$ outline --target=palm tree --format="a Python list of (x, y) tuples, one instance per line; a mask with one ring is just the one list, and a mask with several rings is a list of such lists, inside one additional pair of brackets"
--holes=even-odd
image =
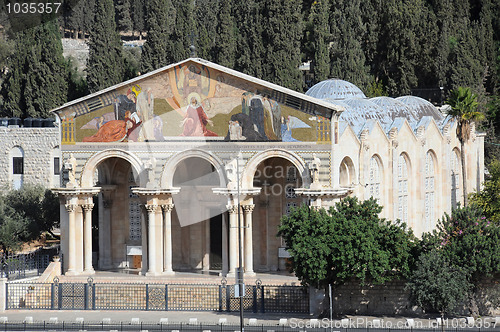
[(451, 110), (447, 113), (457, 121), (457, 129), (456, 133), (461, 145), (461, 160), (462, 172), (463, 188), (464, 206), (466, 206), (468, 201), (467, 195), (465, 153), (465, 143), (469, 140), (471, 133), (471, 123), (482, 120), (485, 116), (480, 112), (478, 110), (478, 106), (477, 95), (471, 92), (470, 88), (459, 87), (451, 91), (451, 94), (447, 102), (451, 106)]

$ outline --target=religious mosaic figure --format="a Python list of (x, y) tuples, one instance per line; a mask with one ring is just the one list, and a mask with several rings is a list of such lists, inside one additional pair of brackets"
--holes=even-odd
[(204, 110), (202, 106), (198, 101), (196, 97), (192, 96), (191, 98), (191, 102), (188, 106), (185, 113), (184, 118), (181, 122), (183, 129), (181, 136), (218, 136), (217, 134), (207, 129), (207, 124), (213, 126), (213, 122), (209, 119)]

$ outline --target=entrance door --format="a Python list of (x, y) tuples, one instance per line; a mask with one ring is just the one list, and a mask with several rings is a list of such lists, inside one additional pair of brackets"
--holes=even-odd
[(209, 265), (210, 270), (222, 270), (222, 214), (219, 214), (210, 218), (210, 254), (209, 261), (210, 267)]

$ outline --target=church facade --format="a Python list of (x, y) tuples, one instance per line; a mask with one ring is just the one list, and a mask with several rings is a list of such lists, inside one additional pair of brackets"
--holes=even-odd
[[(327, 207), (348, 194), (364, 199), (373, 196), (384, 206), (382, 217), (405, 220), (418, 235), (435, 227), (436, 220), (461, 199), (459, 144), (455, 132), (456, 124), (448, 118), (423, 114), (416, 122), (396, 113), (378, 118), (370, 111), (355, 108), (351, 100), (318, 94), (305, 95), (249, 76), (201, 59), (190, 58), (66, 104), (54, 111), (60, 119), (62, 159), (64, 163), (64, 179), (61, 188), (57, 188), (61, 204), (61, 248), (65, 273), (69, 275), (91, 274), (97, 269), (137, 268), (147, 275), (169, 275), (179, 271), (217, 271), (224, 275), (234, 274), (239, 261), (238, 238), (242, 239), (242, 258), (245, 274), (250, 276), (258, 272), (285, 270), (288, 255), (281, 240), (276, 235), (281, 216), (302, 203), (317, 207)], [(466, 146), (469, 188), (478, 189), (483, 179), (483, 135), (474, 133)], [(380, 115), (389, 107), (379, 106)]]

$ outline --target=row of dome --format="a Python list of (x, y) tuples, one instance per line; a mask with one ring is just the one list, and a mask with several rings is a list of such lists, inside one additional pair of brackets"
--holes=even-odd
[(442, 123), (445, 117), (433, 104), (419, 97), (413, 96), (404, 96), (396, 98), (384, 97), (366, 98), (365, 94), (355, 85), (349, 82), (338, 79), (329, 79), (318, 83), (309, 89), (305, 94), (315, 98), (321, 99), (336, 105), (343, 106), (345, 110), (340, 117), (340, 121), (344, 121), (348, 123), (357, 134), (366, 121), (371, 119), (379, 121), (383, 128), (389, 128), (396, 118), (405, 118), (413, 129), (414, 129), (423, 117), (428, 116), (432, 117), (438, 124)]

